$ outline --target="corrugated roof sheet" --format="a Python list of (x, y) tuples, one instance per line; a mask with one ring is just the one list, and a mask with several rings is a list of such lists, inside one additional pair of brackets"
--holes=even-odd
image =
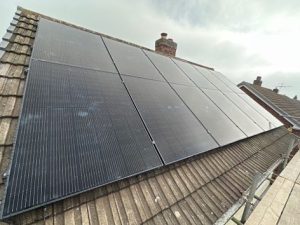
[[(264, 172), (278, 159), (288, 146), (289, 140), (289, 135), (286, 129), (281, 127), (262, 134), (192, 158), (176, 164), (108, 185), (62, 201), (14, 217), (11, 221), (15, 224), (142, 224), (212, 224), (235, 203), (249, 186), (252, 178), (256, 171)], [(22, 9), (15, 28), (11, 28), (13, 33), (7, 40), (9, 42), (1, 59), (0, 68), (0, 104), (1, 108), (0, 115), (0, 170), (1, 174), (0, 197), (3, 198), (5, 180), (3, 176), (9, 166), (14, 137), (18, 120), (26, 76), (26, 70), (30, 57), (31, 49), (34, 39), (34, 32), (39, 15)]]

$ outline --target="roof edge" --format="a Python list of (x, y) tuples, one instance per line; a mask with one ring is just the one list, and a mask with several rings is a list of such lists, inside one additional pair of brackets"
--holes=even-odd
[[(104, 34), (100, 32), (94, 31), (90, 29), (85, 28), (81, 26), (80, 26), (51, 17), (45, 15), (31, 10), (29, 10), (20, 6), (17, 6), (17, 10), (30, 14), (35, 14), (42, 18), (46, 19), (62, 24), (78, 29), (94, 34), (98, 35), (117, 41), (136, 47), (162, 55), (164, 54), (159, 53), (152, 49), (142, 46), (117, 38)], [(198, 66), (214, 71), (215, 69), (211, 67), (203, 65), (184, 59), (178, 57), (168, 56), (167, 57), (173, 58)]]

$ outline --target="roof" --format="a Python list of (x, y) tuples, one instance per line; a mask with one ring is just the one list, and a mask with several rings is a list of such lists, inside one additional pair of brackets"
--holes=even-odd
[[(283, 126), (269, 131), (211, 151), (171, 165), (151, 171), (86, 192), (13, 217), (9, 220), (16, 224), (122, 224), (126, 223), (135, 224), (212, 224), (216, 221), (241, 197), (243, 192), (250, 186), (251, 180), (256, 171), (264, 172), (278, 160), (289, 144), (290, 135)], [(37, 24), (40, 15), (20, 8), (15, 18), (14, 26), (9, 28), (12, 35), (6, 35), (5, 39), (9, 42), (4, 48), (0, 61), (0, 105), (4, 107), (0, 112), (0, 169), (1, 175), (0, 196), (3, 200), (6, 172), (9, 167), (16, 129), (20, 112), (24, 90), (24, 86)]]
[(300, 130), (300, 101), (295, 99), (292, 99), (285, 95), (280, 94), (275, 92), (270, 89), (257, 85), (251, 84), (247, 82), (243, 82), (238, 85), (238, 86), (242, 88), (243, 87), (245, 88), (257, 97), (266, 104), (272, 109), (281, 117), (282, 117), (294, 126), (292, 127), (297, 130)]

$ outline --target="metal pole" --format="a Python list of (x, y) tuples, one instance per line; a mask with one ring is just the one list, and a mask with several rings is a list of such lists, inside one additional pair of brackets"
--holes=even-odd
[(252, 184), (250, 188), (249, 194), (248, 194), (246, 203), (241, 220), (241, 224), (242, 223), (244, 224), (248, 218), (250, 214), (252, 203), (254, 196), (260, 180), (261, 176), (261, 174), (260, 173), (256, 173), (253, 179)]
[(285, 168), (288, 162), (288, 161), (290, 154), (292, 151), (294, 147), (295, 142), (295, 138), (293, 136), (290, 140), (289, 146), (286, 154), (284, 160), (283, 165), (283, 169)]

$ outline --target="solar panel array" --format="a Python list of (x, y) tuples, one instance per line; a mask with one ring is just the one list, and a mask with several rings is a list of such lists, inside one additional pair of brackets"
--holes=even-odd
[(121, 42), (107, 38), (44, 19), (40, 19), (32, 55), (11, 167), (9, 174), (2, 217), (8, 217), (33, 208), (121, 179), (178, 161), (237, 141), (269, 130), (282, 125), (279, 121), (244, 94), (221, 73), (203, 68), (180, 60), (174, 59)]

